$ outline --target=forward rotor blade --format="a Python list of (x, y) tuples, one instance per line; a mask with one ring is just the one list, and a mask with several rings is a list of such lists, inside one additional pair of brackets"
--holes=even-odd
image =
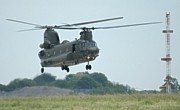
[(41, 25), (30, 23), (22, 21), (11, 19), (6, 19), (6, 20), (19, 23), (31, 25), (38, 27), (41, 27)]
[(36, 28), (38, 29), (28, 29), (16, 31), (18, 32), (22, 32), (29, 31), (42, 30), (41, 28)]
[(109, 29), (116, 28), (129, 27), (135, 26), (148, 25), (161, 23), (163, 22), (149, 22), (147, 23), (140, 23), (136, 24), (124, 25), (115, 26), (101, 27), (90, 27), (92, 28), (84, 27), (56, 27), (56, 29), (62, 29), (69, 30), (82, 29), (80, 30), (88, 29), (92, 30), (99, 29)]
[(113, 18), (105, 19), (92, 21), (78, 23), (71, 24), (61, 25), (56, 27), (61, 27), (68, 26), (66, 27), (71, 26), (76, 26), (88, 24), (96, 23), (109, 21), (121, 19), (123, 19), (123, 17), (117, 17)]
[(115, 26), (101, 27), (93, 27), (91, 28), (92, 30), (97, 29), (109, 29), (116, 28), (129, 27), (135, 26), (146, 25), (154, 24), (163, 23), (161, 22), (151, 22), (147, 23), (141, 23), (135, 24), (125, 25)]

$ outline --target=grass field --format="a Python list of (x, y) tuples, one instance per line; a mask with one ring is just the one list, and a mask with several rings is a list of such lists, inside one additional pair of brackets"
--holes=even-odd
[(0, 110), (180, 110), (180, 94), (134, 94), (130, 95), (126, 94), (120, 94), (118, 95), (89, 95), (81, 96), (77, 95), (59, 96), (36, 97), (0, 97)]

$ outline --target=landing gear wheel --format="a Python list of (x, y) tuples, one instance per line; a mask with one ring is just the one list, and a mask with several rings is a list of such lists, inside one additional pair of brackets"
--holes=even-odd
[(68, 73), (70, 69), (67, 67), (66, 70)]
[(41, 68), (41, 73), (44, 73), (44, 68)]
[(89, 64), (89, 70), (93, 69), (92, 68), (91, 64), (90, 66)]
[(61, 70), (64, 70), (66, 68), (63, 66), (62, 65)]
[(92, 66), (90, 65), (86, 65), (86, 70), (91, 70), (92, 68)]
[(86, 70), (88, 70), (88, 65), (86, 65)]
[(62, 70), (66, 70), (68, 72), (71, 70), (68, 68), (69, 67), (65, 65), (61, 67)]

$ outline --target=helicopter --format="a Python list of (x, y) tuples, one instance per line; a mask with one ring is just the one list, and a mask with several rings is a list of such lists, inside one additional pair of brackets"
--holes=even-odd
[[(46, 26), (48, 25), (43, 26), (38, 24), (31, 23), (18, 20), (10, 19), (6, 19), (6, 20), (19, 23), (35, 26), (33, 29), (19, 30), (18, 32), (28, 31), (45, 29), (44, 34), (44, 41), (40, 46), (41, 50), (39, 51), (38, 55), (40, 59), (41, 69), (41, 73), (44, 73), (44, 68), (47, 67), (61, 67), (62, 70), (66, 70), (68, 72), (70, 71), (69, 66), (71, 66), (83, 63), (87, 63), (86, 67), (86, 70), (90, 70), (93, 68), (92, 67), (89, 62), (94, 60), (99, 56), (99, 52), (100, 50), (97, 45), (96, 41), (93, 40), (93, 36), (92, 32), (93, 30), (102, 29), (109, 29), (127, 27), (134, 26), (147, 25), (161, 23), (163, 22), (151, 22), (134, 24), (124, 25), (111, 26), (103, 27), (79, 27), (79, 26), (88, 24), (111, 21), (125, 18), (123, 17), (113, 17), (115, 18), (111, 18), (84, 22), (69, 24), (67, 24), (51, 26)], [(80, 34), (80, 38), (72, 41), (65, 40), (61, 42), (60, 41), (59, 36), (55, 29), (68, 30), (81, 30)]]

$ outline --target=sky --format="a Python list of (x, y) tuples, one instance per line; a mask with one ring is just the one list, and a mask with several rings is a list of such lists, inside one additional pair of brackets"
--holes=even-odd
[[(25, 21), (42, 25), (61, 25), (65, 23), (69, 24), (74, 23), (109, 18), (122, 16), (124, 19), (113, 21), (93, 24), (85, 25), (87, 27), (120, 25), (138, 23), (162, 21), (163, 23), (159, 24), (143, 26), (121, 28), (105, 30), (93, 30), (93, 38), (97, 43), (97, 44), (100, 49), (100, 56), (95, 61), (89, 62), (92, 66), (92, 70), (88, 71), (89, 73), (98, 72), (104, 73), (110, 81), (126, 85), (127, 84), (138, 90), (159, 90), (159, 87), (164, 83), (163, 80), (166, 74), (166, 63), (161, 61), (160, 58), (165, 56), (166, 52), (165, 47), (165, 34), (161, 33), (164, 28), (165, 30), (165, 16), (166, 12), (171, 12), (171, 23), (170, 27), (175, 31), (171, 36), (171, 55), (173, 59), (171, 63), (171, 75), (180, 81), (180, 69), (178, 65), (180, 65), (180, 53), (179, 49), (180, 43), (180, 15), (178, 11), (180, 10), (180, 0), (0, 0), (0, 51), (0, 84), (7, 84), (16, 78), (29, 78), (31, 79), (41, 74), (40, 69), (40, 60), (37, 53), (41, 50), (39, 46), (43, 41), (43, 30), (24, 32), (15, 32), (24, 29), (29, 29), (33, 28), (32, 26), (23, 24), (15, 23), (5, 20), (7, 18)], [(85, 72), (85, 66), (87, 63), (82, 64), (70, 67), (70, 72), (61, 71), (61, 68), (45, 68), (45, 72), (50, 73), (58, 78), (63, 79), (69, 74), (74, 74), (78, 72)], [(75, 30), (71, 31), (65, 30), (55, 30), (58, 32), (61, 41), (66, 40), (72, 41), (76, 38), (79, 38), (79, 34), (80, 30)]]

